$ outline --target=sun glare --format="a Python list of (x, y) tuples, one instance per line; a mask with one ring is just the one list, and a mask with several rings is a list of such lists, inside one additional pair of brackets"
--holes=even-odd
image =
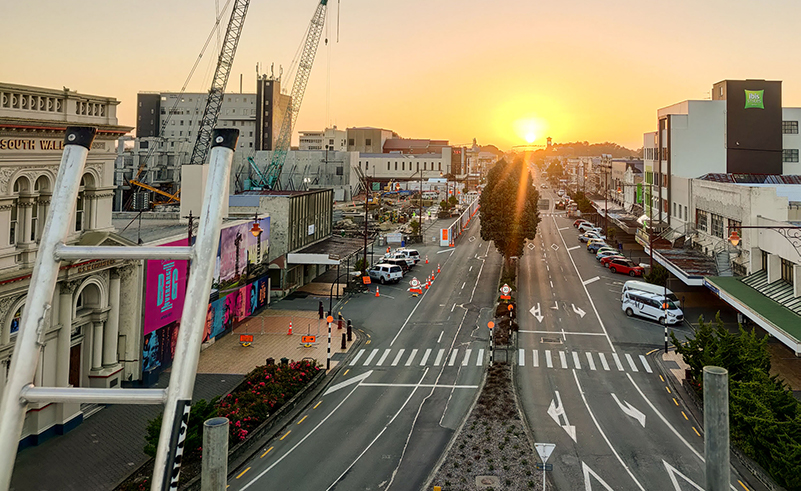
[(534, 142), (536, 139), (536, 135), (532, 132), (530, 132), (525, 135), (525, 137), (526, 143), (530, 144)]
[(523, 139), (528, 144), (533, 144), (546, 129), (546, 123), (538, 117), (525, 117), (515, 121), (514, 128), (519, 138)]

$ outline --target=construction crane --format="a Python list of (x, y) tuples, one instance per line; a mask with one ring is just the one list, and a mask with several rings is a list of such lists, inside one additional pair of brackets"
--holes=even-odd
[(280, 176), (290, 147), (292, 131), (296, 122), (314, 61), (325, 21), (325, 16), (328, 0), (321, 0), (313, 16), (307, 32), (292, 89), (290, 102), (283, 119), (279, 135), (272, 153), (271, 161), (265, 172), (265, 178), (260, 182), (260, 186), (270, 190), (280, 188)]
[[(223, 42), (209, 93), (189, 163), (191, 165), (201, 165), (205, 163), (211, 143), (211, 133), (217, 122), (223, 98), (246, 15), (251, 0), (235, 0)], [(168, 201), (163, 201), (155, 204), (171, 204), (180, 202), (179, 192), (172, 194), (141, 182), (139, 179), (155, 146), (155, 144), (140, 167), (135, 178), (129, 181), (133, 185), (146, 189), (166, 197)], [(165, 128), (162, 124), (162, 134)]]

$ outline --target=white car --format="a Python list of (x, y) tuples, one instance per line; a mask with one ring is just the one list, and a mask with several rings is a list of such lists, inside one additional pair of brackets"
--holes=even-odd
[(661, 324), (677, 324), (683, 322), (683, 312), (673, 301), (663, 296), (652, 293), (631, 290), (623, 294), (622, 301), (622, 309), (629, 317), (636, 315), (656, 320)]
[(588, 222), (584, 222), (586, 223), (582, 223), (577, 227), (579, 231), (579, 232), (583, 233), (590, 232), (602, 232), (602, 229), (600, 227), (596, 227), (590, 223)]
[(383, 284), (390, 282), (398, 283), (402, 279), (403, 275), (401, 267), (396, 265), (381, 263), (371, 268), (367, 271), (371, 279), (376, 280)]

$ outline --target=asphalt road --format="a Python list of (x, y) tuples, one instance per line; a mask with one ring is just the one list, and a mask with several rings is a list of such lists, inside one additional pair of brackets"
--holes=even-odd
[[(519, 347), (515, 364), (518, 394), (536, 441), (557, 444), (548, 462), (554, 465), (550, 478), (558, 490), (685, 490), (702, 489), (704, 485), (704, 439), (666, 384), (655, 363), (656, 351), (664, 347), (664, 328), (655, 322), (625, 316), (620, 307), (620, 291), (628, 276), (616, 275), (600, 265), (577, 239), (578, 233), (563, 213), (552, 211), (556, 195), (550, 190), (542, 190), (542, 197), (551, 199), (551, 210), (541, 210), (541, 221), (537, 236), (520, 260), (518, 285)], [(733, 490), (755, 489), (740, 484), (744, 479), (732, 468)], [(677, 334), (684, 335), (683, 327), (676, 327)]]
[[(419, 263), (398, 285), (380, 286), (380, 296), (376, 299), (374, 284), (369, 293), (350, 299), (340, 311), (370, 338), (346, 365), (317, 403), (303, 412), (289, 430), (260, 451), (229, 482), (231, 491), (280, 489), (315, 490), (419, 490), (471, 406), (488, 359), (488, 322), (491, 318), (501, 260), (478, 235), (479, 222), (475, 220), (455, 248), (440, 248), (430, 239), (438, 233), (435, 225), (427, 233), (428, 244), (418, 248), (423, 258), (428, 255), (430, 264)], [(413, 275), (422, 281), (440, 263), (441, 269), (432, 286), (417, 298), (406, 290)]]

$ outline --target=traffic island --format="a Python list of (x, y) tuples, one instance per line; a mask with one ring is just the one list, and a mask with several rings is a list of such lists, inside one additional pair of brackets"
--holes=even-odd
[(470, 414), (456, 434), (425, 489), (429, 490), (438, 485), (444, 491), (475, 489), (542, 490), (542, 475), (536, 469), (537, 460), (533, 445), (528, 436), (517, 403), (511, 378), (511, 366), (504, 362), (496, 362), (489, 368), (480, 394)]

